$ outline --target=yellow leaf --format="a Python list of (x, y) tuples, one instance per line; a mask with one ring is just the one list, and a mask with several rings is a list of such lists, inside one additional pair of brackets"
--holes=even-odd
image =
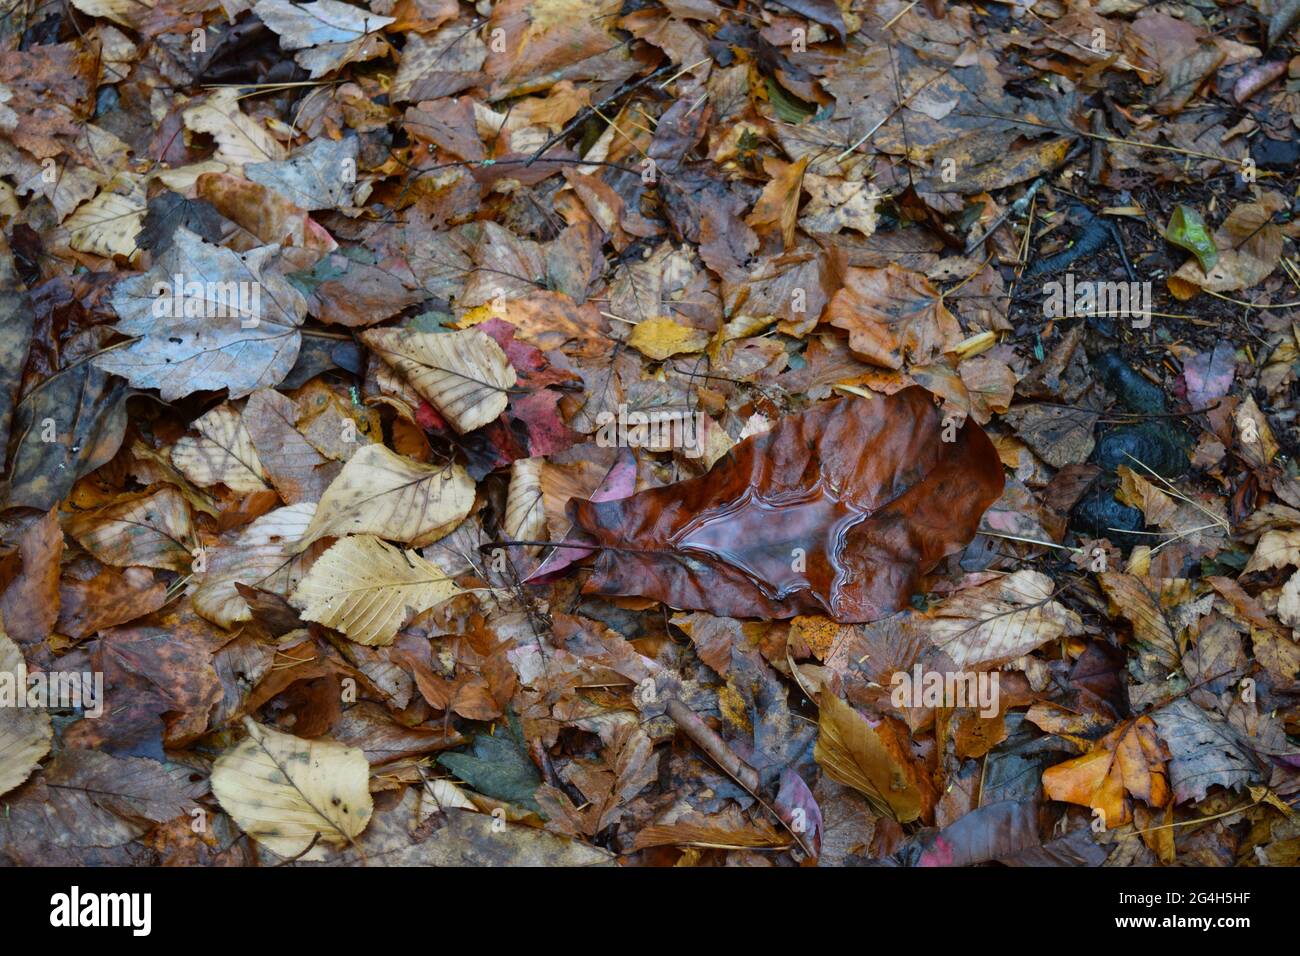
[(504, 411), (508, 401), (508, 390), (516, 383), (516, 374), (499, 345), (481, 330), (470, 328), (448, 333), (431, 333), (386, 328), (369, 330), (361, 334), (362, 340), (386, 362), (403, 375), (417, 392), (430, 402), (459, 433), (467, 433), (492, 422)]
[(921, 815), (922, 795), (902, 764), (886, 747), (868, 722), (849, 705), (827, 691), (819, 696), (820, 717), (819, 735), (814, 751), (815, 759), (831, 778), (864, 794), (879, 813), (890, 816), (901, 823), (911, 822)]
[(409, 543), (418, 547), (430, 543), (450, 531), (466, 517), (474, 504), (475, 484), (460, 464), (426, 465), (406, 458), (377, 443), (359, 449), (323, 493), (310, 526), (293, 550), (300, 551), (321, 537), (351, 534), (371, 534), (391, 540)]
[(369, 791), (369, 766), (363, 751), (326, 740), (306, 740), (263, 727), (246, 717), (243, 722), (250, 736), (218, 759), (213, 767), (210, 782), (213, 795), (244, 832), (281, 857), (294, 857), (305, 852), (314, 840), (340, 846), (349, 843), (364, 830), (374, 809)]
[(0, 630), (0, 796), (24, 783), (49, 750), (52, 733), (51, 721), (43, 709), (16, 706), (18, 694), (26, 695), (25, 662), (19, 646)]
[(142, 178), (136, 176), (121, 175), (91, 200), (80, 207), (65, 221), (64, 226), (69, 232), (69, 246), (76, 250), (110, 258), (116, 255), (132, 260), (140, 251), (135, 239), (143, 224), (147, 208)]
[(317, 559), (290, 598), (290, 602), (301, 610), (303, 619), (317, 622), (340, 631), (356, 642), (372, 646), (389, 644), (405, 621), (408, 608), (417, 614), (462, 592), (444, 572), (412, 550), (403, 551), (372, 535), (342, 538)]
[(628, 343), (651, 359), (661, 361), (677, 354), (699, 352), (710, 342), (708, 332), (684, 326), (667, 317), (658, 316), (638, 323), (629, 336)]
[(171, 461), (178, 470), (196, 484), (205, 487), (220, 483), (237, 493), (246, 494), (268, 489), (266, 475), (250, 436), (243, 424), (241, 415), (228, 404), (221, 404), (195, 420), (191, 425), (201, 434), (199, 438), (181, 437), (171, 449)]

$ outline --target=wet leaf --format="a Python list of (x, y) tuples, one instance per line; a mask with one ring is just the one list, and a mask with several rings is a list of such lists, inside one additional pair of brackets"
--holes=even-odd
[(823, 694), (819, 702), (820, 710), (819, 733), (815, 753), (817, 761), (830, 777), (863, 793), (878, 814), (888, 815), (902, 824), (918, 819), (922, 811), (922, 796), (916, 780), (917, 771), (904, 756), (888, 746), (865, 719), (847, 704), (832, 695)]
[(515, 384), (516, 374), (499, 345), (479, 329), (470, 329), (440, 334), (391, 329), (374, 329), (361, 333), (361, 339), (408, 380), (413, 388), (432, 404), (457, 431), (463, 434), (484, 426), (498, 417), (505, 408), (509, 397), (508, 390)]
[(584, 590), (593, 594), (642, 594), (681, 608), (706, 610), (722, 616), (792, 617), (800, 613), (826, 613), (840, 621), (874, 620), (905, 606), (922, 572), (969, 541), (983, 512), (1001, 493), (1001, 467), (991, 443), (971, 421), (954, 431), (955, 442), (942, 442), (942, 419), (927, 392), (912, 388), (883, 399), (839, 399), (782, 420), (771, 431), (739, 443), (707, 475), (612, 502), (570, 502), (574, 523), (603, 548)]
[[(242, 255), (208, 243), (181, 227), (173, 244), (148, 273), (123, 280), (114, 290), (113, 303), (120, 317), (117, 329), (125, 335), (140, 337), (127, 346), (102, 353), (94, 360), (98, 367), (122, 376), (139, 388), (158, 388), (165, 402), (199, 391), (228, 389), (232, 399), (245, 396), (259, 387), (277, 385), (293, 366), (300, 344), (299, 329), (307, 309), (301, 294), (268, 266), (277, 248), (262, 246)], [(172, 316), (176, 299), (159, 299), (158, 289), (173, 290), (173, 276), (197, 285), (199, 295), (185, 294), (181, 309), (201, 313)]]
[(42, 707), (29, 707), (26, 700), (28, 689), (26, 664), (21, 649), (0, 630), (0, 796), (14, 789), (28, 778), (49, 750), (53, 733), (49, 717)]
[(425, 465), (395, 454), (382, 445), (368, 445), (356, 452), (323, 494), (308, 529), (294, 546), (299, 552), (321, 537), (351, 534), (370, 534), (419, 546), (435, 540), (458, 525), (473, 506), (475, 485), (459, 464)]
[(1175, 210), (1165, 231), (1166, 239), (1195, 255), (1203, 271), (1208, 273), (1218, 260), (1218, 251), (1214, 240), (1200, 214), (1187, 205), (1178, 205)]

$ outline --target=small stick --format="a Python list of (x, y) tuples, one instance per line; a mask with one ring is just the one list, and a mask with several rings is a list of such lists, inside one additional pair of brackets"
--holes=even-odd
[(690, 708), (677, 698), (670, 698), (666, 704), (666, 712), (685, 734), (725, 771), (750, 792), (756, 795), (760, 785), (758, 772), (738, 757), (727, 745), (720, 736), (705, 724)]

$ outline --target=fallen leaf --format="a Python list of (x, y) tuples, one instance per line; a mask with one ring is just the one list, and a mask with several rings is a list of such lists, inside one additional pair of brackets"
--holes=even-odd
[(65, 516), (63, 525), (66, 532), (98, 559), (106, 564), (122, 567), (141, 566), (188, 572), (191, 568), (195, 536), (188, 505), (182, 493), (171, 485), (163, 485), (155, 490), (126, 495), (93, 511), (80, 512)]
[(886, 745), (867, 721), (850, 706), (829, 693), (822, 693), (820, 700), (819, 734), (814, 752), (816, 760), (831, 778), (863, 793), (877, 813), (891, 817), (900, 823), (909, 823), (921, 816), (923, 803), (916, 768), (900, 754)]
[(421, 612), (462, 592), (443, 571), (413, 551), (403, 551), (369, 535), (344, 537), (320, 555), (289, 597), (290, 603), (299, 608), (304, 619), (318, 622), (340, 631), (360, 644), (381, 645), (390, 643), (411, 612)]
[(292, 858), (304, 853), (315, 841), (336, 845), (350, 844), (369, 823), (373, 805), (368, 789), (369, 767), (362, 751), (327, 740), (309, 741), (266, 728), (245, 717), (244, 726), (249, 736), (216, 760), (211, 773), (212, 793), (243, 831), (281, 857)]
[[(307, 310), (302, 294), (268, 267), (277, 247), (261, 246), (242, 255), (207, 243), (184, 228), (177, 229), (173, 246), (159, 258), (150, 272), (123, 280), (114, 290), (113, 304), (120, 317), (117, 328), (122, 334), (139, 337), (126, 347), (105, 351), (94, 360), (98, 367), (122, 376), (139, 388), (159, 388), (163, 401), (171, 401), (200, 390), (228, 389), (231, 398), (243, 397), (259, 387), (277, 385), (292, 369), (301, 342), (299, 329)], [(173, 297), (173, 276), (180, 276), (185, 285), (193, 283), (198, 294)]]
[(418, 546), (430, 543), (457, 526), (474, 505), (475, 485), (459, 464), (425, 465), (397, 455), (382, 445), (372, 443), (356, 452), (322, 496), (309, 527), (293, 548), (299, 552), (321, 537), (351, 534), (369, 534)]
[(1053, 599), (1055, 588), (1051, 578), (1037, 571), (1022, 569), (984, 584), (959, 591), (922, 615), (919, 622), (930, 641), (939, 647), (959, 666), (965, 668), (986, 667), (1011, 661), (1050, 641), (1083, 634), (1083, 624), (1079, 616)]
[(472, 328), (439, 334), (392, 329), (372, 329), (361, 333), (360, 338), (406, 378), (417, 392), (430, 402), (457, 431), (463, 434), (484, 426), (498, 417), (507, 405), (510, 390), (516, 382), (516, 374), (499, 345), (480, 330)]
[(192, 427), (200, 433), (200, 438), (183, 437), (176, 442), (170, 453), (171, 461), (179, 471), (196, 484), (206, 487), (219, 483), (238, 493), (250, 493), (265, 490), (269, 487), (263, 467), (239, 413), (226, 403), (215, 407), (192, 422)]
[(1171, 754), (1160, 738), (1157, 726), (1151, 717), (1142, 716), (1123, 722), (1092, 746), (1091, 750), (1082, 756), (1051, 767), (1043, 773), (1043, 789), (1049, 799), (1073, 803), (1100, 811), (1103, 825), (1109, 830), (1132, 821), (1132, 810), (1128, 795), (1156, 808), (1167, 806), (1172, 796), (1166, 766)]
[(49, 751), (53, 732), (49, 717), (43, 708), (29, 706), (27, 702), (28, 688), (26, 662), (20, 649), (4, 632), (0, 630), (0, 795), (8, 793), (26, 780)]
[(572, 501), (569, 507), (576, 525), (602, 547), (585, 593), (643, 595), (679, 608), (706, 610), (716, 615), (786, 618), (802, 613), (825, 613), (842, 622), (873, 620), (905, 606), (921, 573), (971, 540), (982, 514), (1002, 490), (1002, 469), (992, 445), (977, 426), (968, 421), (955, 434), (956, 442), (943, 442), (941, 417), (927, 392), (916, 388), (878, 399), (843, 399), (818, 405), (736, 445), (707, 475), (611, 502)]
[(926, 365), (956, 346), (962, 337), (960, 326), (945, 306), (938, 292), (924, 276), (895, 265), (877, 269), (848, 269), (842, 288), (832, 298), (827, 308), (826, 319), (830, 324), (848, 330), (851, 349), (865, 360), (886, 368), (901, 369), (906, 365)]

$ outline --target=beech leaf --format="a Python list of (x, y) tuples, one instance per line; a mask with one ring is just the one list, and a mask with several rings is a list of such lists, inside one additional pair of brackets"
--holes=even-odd
[(831, 778), (864, 793), (878, 814), (891, 816), (900, 823), (909, 823), (921, 815), (922, 795), (896, 754), (890, 751), (867, 720), (849, 705), (830, 693), (823, 693), (820, 699), (819, 735), (814, 752), (815, 759)]
[(53, 731), (49, 716), (43, 709), (17, 706), (17, 695), (27, 693), (27, 683), (21, 677), (25, 672), (25, 662), (21, 649), (4, 632), (0, 630), (0, 795), (7, 793), (24, 782), (49, 750)]
[(467, 433), (493, 421), (504, 411), (508, 401), (508, 390), (516, 383), (516, 375), (500, 346), (482, 331), (472, 328), (450, 333), (433, 333), (385, 328), (365, 331), (359, 337), (382, 358), (405, 376), (415, 390), (437, 408), (440, 414), (460, 433)]
[(341, 539), (318, 558), (291, 596), (289, 601), (301, 610), (303, 619), (317, 622), (340, 631), (359, 644), (384, 645), (390, 643), (405, 620), (409, 609), (419, 613), (461, 592), (443, 571), (413, 551), (403, 551), (373, 536), (361, 535)]
[(459, 464), (427, 465), (405, 458), (377, 443), (358, 450), (323, 494), (309, 528), (295, 547), (299, 552), (321, 537), (348, 534), (368, 534), (422, 546), (453, 530), (469, 512), (474, 503), (475, 485)]
[(221, 756), (214, 764), (211, 777), (212, 792), (222, 806), (247, 834), (281, 857), (293, 857), (305, 852), (315, 839), (334, 845), (346, 845), (364, 830), (374, 807), (368, 790), (369, 766), (363, 751), (328, 740), (306, 740), (264, 727), (245, 717), (249, 737)]

